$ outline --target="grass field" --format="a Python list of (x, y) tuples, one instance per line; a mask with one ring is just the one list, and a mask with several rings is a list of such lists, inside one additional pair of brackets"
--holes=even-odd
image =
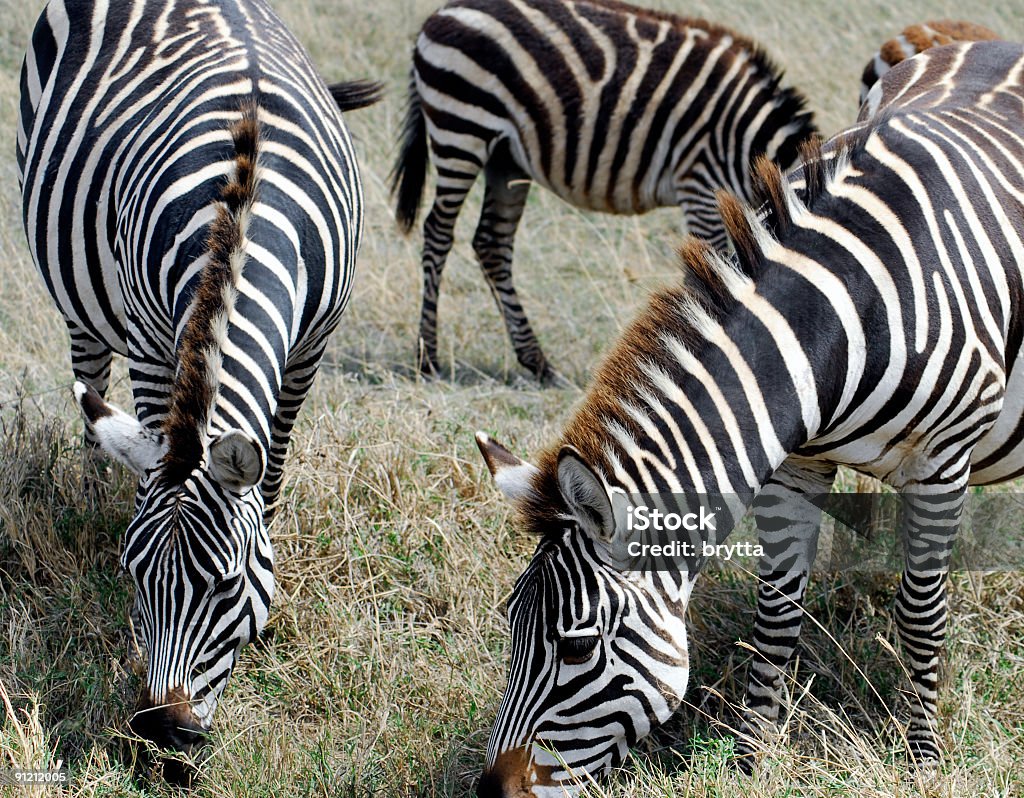
[[(276, 549), (278, 587), (265, 639), (247, 649), (218, 709), (212, 753), (194, 788), (199, 796), (462, 796), (471, 794), (505, 680), (507, 637), (503, 602), (534, 544), (518, 535), (475, 450), (473, 431), (486, 429), (525, 455), (555, 437), (579, 392), (541, 390), (521, 375), (469, 245), (479, 192), (463, 216), (442, 294), (441, 353), (455, 380), (423, 384), (412, 371), (420, 288), (418, 236), (399, 237), (385, 187), (402, 115), (410, 47), (419, 24), (435, 6), (422, 0), (282, 0), (276, 5), (330, 80), (370, 76), (385, 81), (389, 93), (380, 105), (348, 116), (359, 150), (367, 204), (365, 233), (355, 292), (293, 440), (285, 505), (271, 527)], [(134, 781), (122, 760), (123, 736), (139, 685), (127, 622), (133, 587), (117, 566), (119, 538), (131, 515), (134, 481), (118, 468), (101, 474), (102, 488), (86, 493), (64, 327), (35, 273), (24, 241), (13, 152), (20, 62), (39, 3), (0, 2), (0, 224), (0, 766), (69, 762), (73, 795), (148, 796), (177, 794), (159, 782)], [(791, 686), (787, 722), (753, 780), (728, 768), (730, 704), (741, 696), (752, 626), (754, 583), (743, 574), (722, 571), (702, 578), (690, 610), (692, 673), (687, 705), (664, 731), (642, 746), (621, 774), (592, 791), (600, 796), (1024, 796), (1024, 573), (958, 574), (953, 581), (953, 611), (941, 709), (945, 757), (937, 773), (918, 780), (906, 772), (900, 736), (907, 681), (891, 646), (893, 576), (824, 576), (811, 587), (804, 653)], [(578, 386), (653, 285), (674, 278), (680, 219), (671, 209), (635, 218), (588, 216), (535, 189), (517, 243), (517, 278), (525, 306), (552, 362)], [(826, 134), (854, 120), (860, 70), (879, 44), (911, 22), (969, 13), (956, 2), (740, 0), (727, 4), (657, 0), (658, 7), (721, 21), (759, 39), (806, 95)], [(997, 0), (978, 0), (969, 17), (1012, 38), (1024, 38), (1024, 14)], [(116, 363), (112, 399), (131, 407), (124, 365)]]

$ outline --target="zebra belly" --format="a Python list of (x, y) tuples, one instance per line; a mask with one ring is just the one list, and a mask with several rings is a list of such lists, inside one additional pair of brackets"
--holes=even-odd
[[(942, 471), (943, 458), (955, 445), (956, 434), (949, 434), (940, 423), (927, 434), (893, 427), (884, 427), (864, 438), (827, 451), (818, 450), (810, 459), (848, 467), (876, 478), (895, 487), (932, 476), (938, 467)], [(999, 400), (1000, 406), (996, 420), (978, 436), (971, 450), (969, 485), (991, 485), (1024, 476), (1024, 365), (1018, 362), (1009, 376), (1006, 389)], [(983, 416), (984, 406), (977, 406), (975, 412)], [(970, 437), (971, 431), (962, 432), (965, 439)]]
[(975, 485), (993, 484), (1016, 478), (1024, 474), (1024, 365), (1019, 357), (1010, 374), (1001, 411), (995, 423), (978, 442), (973, 451), (971, 459), (972, 469), (970, 484)]

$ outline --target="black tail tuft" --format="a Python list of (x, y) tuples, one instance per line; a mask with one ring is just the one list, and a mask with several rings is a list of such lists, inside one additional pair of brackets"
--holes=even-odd
[(356, 80), (332, 84), (327, 87), (342, 113), (370, 106), (379, 101), (383, 94), (383, 84), (369, 80)]
[(392, 194), (397, 195), (396, 218), (400, 229), (405, 233), (409, 233), (415, 223), (425, 183), (428, 158), (428, 146), (426, 126), (419, 95), (416, 89), (414, 79), (410, 79), (408, 103), (403, 128), (401, 151), (390, 176)]

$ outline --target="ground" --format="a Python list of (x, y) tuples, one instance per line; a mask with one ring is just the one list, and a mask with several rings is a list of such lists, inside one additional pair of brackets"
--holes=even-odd
[[(530, 556), (534, 542), (518, 534), (475, 449), (473, 431), (485, 429), (525, 456), (555, 437), (580, 391), (540, 389), (520, 373), (469, 245), (480, 192), (463, 215), (442, 295), (441, 354), (455, 379), (425, 384), (412, 371), (419, 296), (418, 236), (399, 236), (386, 189), (402, 116), (410, 49), (416, 30), (435, 4), (418, 0), (282, 0), (277, 6), (329, 80), (370, 77), (385, 81), (388, 95), (377, 107), (347, 115), (358, 147), (367, 200), (365, 235), (354, 294), (293, 439), (284, 508), (272, 525), (279, 581), (266, 636), (245, 651), (217, 713), (213, 750), (194, 787), (198, 796), (471, 795), (505, 679), (508, 638), (503, 607), (513, 581)], [(27, 255), (13, 153), (20, 59), (40, 4), (0, 0), (0, 142), (8, 142), (0, 166), (0, 692), (0, 767), (61, 759), (70, 765), (71, 794), (94, 797), (177, 794), (157, 781), (134, 780), (122, 760), (124, 731), (138, 687), (127, 620), (133, 587), (117, 565), (120, 536), (132, 512), (133, 480), (117, 467), (101, 471), (99, 488), (85, 489), (80, 420), (71, 398), (66, 333)], [(728, 768), (730, 705), (741, 693), (752, 623), (754, 583), (733, 569), (702, 578), (690, 610), (693, 671), (687, 704), (665, 732), (641, 746), (622, 773), (592, 791), (599, 796), (955, 795), (1024, 796), (1024, 573), (959, 574), (953, 578), (951, 634), (944, 669), (941, 715), (945, 757), (937, 773), (919, 779), (908, 773), (901, 754), (907, 680), (892, 646), (892, 574), (822, 574), (810, 591), (808, 632), (788, 703), (788, 720), (753, 780)], [(516, 274), (526, 308), (553, 363), (579, 387), (652, 286), (675, 278), (679, 217), (672, 209), (626, 219), (582, 213), (534, 189), (517, 243)], [(722, 21), (758, 39), (805, 93), (826, 134), (855, 118), (861, 68), (879, 44), (910, 23), (969, 13), (956, 2), (744, 0), (675, 4), (659, 0), (659, 7)], [(1024, 37), (1024, 15), (998, 0), (971, 3), (969, 18), (1013, 38)], [(131, 407), (123, 363), (118, 363), (111, 398)]]

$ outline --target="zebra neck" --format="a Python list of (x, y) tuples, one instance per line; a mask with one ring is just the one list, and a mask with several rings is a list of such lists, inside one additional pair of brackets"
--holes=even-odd
[(273, 252), (259, 245), (265, 232), (278, 233), (255, 213), (248, 224), (245, 262), (236, 285), (221, 345), (220, 362), (216, 377), (216, 394), (211, 408), (210, 423), (212, 430), (241, 429), (251, 434), (267, 455), (271, 447), (272, 425), (280, 400), (283, 380), (282, 365), (288, 363), (294, 318), (297, 313), (296, 298), (301, 289), (301, 271), (296, 254), (279, 251)]
[[(715, 305), (710, 297), (695, 298), (692, 288), (667, 289), (658, 293), (598, 370), (587, 397), (568, 426), (560, 446), (572, 446), (614, 492), (619, 490), (629, 495), (721, 496), (738, 517), (784, 461), (818, 433), (823, 420), (832, 417), (845, 372), (846, 353), (841, 324), (819, 292), (807, 292), (790, 270), (778, 266), (754, 281), (736, 281), (728, 302)], [(551, 449), (541, 461), (541, 472), (553, 473), (557, 451)]]

